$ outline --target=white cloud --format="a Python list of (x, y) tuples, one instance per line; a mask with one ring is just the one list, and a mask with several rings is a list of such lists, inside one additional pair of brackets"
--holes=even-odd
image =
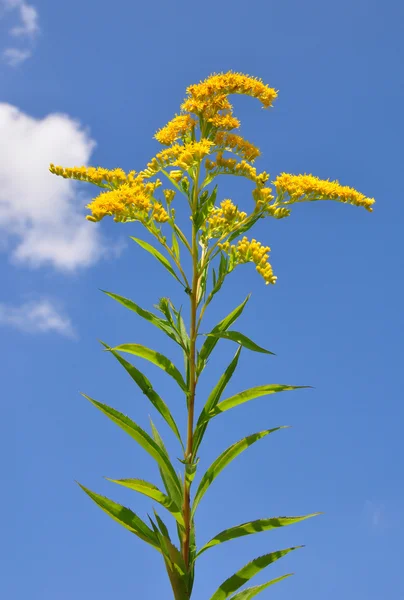
[(43, 333), (54, 332), (72, 338), (76, 336), (73, 326), (69, 318), (61, 313), (51, 301), (46, 299), (35, 302), (28, 302), (17, 307), (15, 306), (0, 304), (0, 325), (6, 325), (28, 333)]
[(95, 143), (78, 122), (63, 114), (50, 114), (39, 120), (8, 104), (0, 103), (0, 139), (6, 141), (0, 147), (0, 230), (5, 241), (0, 247), (0, 251), (9, 250), (12, 261), (35, 267), (47, 264), (61, 270), (70, 271), (93, 264), (104, 252), (101, 241), (98, 226), (85, 220), (83, 207), (89, 199), (83, 197), (83, 191), (73, 182), (53, 175), (47, 170), (50, 162), (69, 166), (87, 164)]
[(34, 36), (39, 33), (38, 15), (37, 10), (32, 6), (23, 1), (18, 3), (17, 7), (19, 11), (20, 21), (21, 19), (21, 24), (11, 29), (10, 33), (14, 36)]
[[(35, 39), (40, 32), (39, 21), (39, 16), (35, 7), (24, 0), (0, 0), (0, 8), (3, 8), (3, 13), (0, 13), (0, 19), (7, 12), (14, 11), (18, 12), (19, 18), (19, 24), (13, 27), (9, 31), (10, 35), (16, 38), (29, 41), (29, 47), (33, 45)], [(2, 55), (3, 61), (10, 66), (15, 67), (29, 58), (33, 54), (29, 48), (21, 48), (11, 47), (3, 50)]]
[(32, 54), (30, 50), (23, 50), (16, 48), (8, 48), (3, 51), (2, 55), (4, 62), (10, 66), (15, 67), (22, 63), (26, 60), (31, 57)]

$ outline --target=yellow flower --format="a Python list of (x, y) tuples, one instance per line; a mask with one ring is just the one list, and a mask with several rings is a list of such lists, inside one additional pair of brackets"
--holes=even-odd
[(170, 189), (166, 189), (162, 191), (165, 197), (167, 204), (170, 204), (173, 200), (175, 196), (176, 192), (174, 190)]
[(188, 114), (184, 115), (177, 115), (164, 127), (159, 130), (154, 136), (161, 144), (169, 146), (175, 141), (180, 138), (186, 133), (191, 131), (194, 126), (196, 125), (196, 121)]
[(217, 146), (224, 149), (233, 151), (247, 161), (252, 162), (260, 155), (260, 150), (252, 144), (239, 135), (223, 132), (218, 132), (215, 137), (215, 142)]
[(215, 128), (225, 130), (229, 130), (236, 129), (240, 127), (240, 121), (230, 113), (222, 114), (217, 113), (207, 119), (207, 121), (211, 123)]
[(239, 264), (243, 264), (249, 262), (253, 262), (256, 266), (257, 272), (264, 278), (266, 285), (271, 284), (275, 284), (277, 278), (273, 273), (272, 265), (268, 261), (269, 257), (270, 247), (264, 246), (253, 238), (250, 242), (245, 235), (236, 245), (230, 245), (227, 243), (219, 244), (222, 250), (230, 255), (233, 268)]
[(169, 217), (167, 212), (162, 205), (163, 204), (156, 202), (153, 206), (152, 214), (152, 218), (157, 222), (159, 223), (163, 223), (168, 221)]
[(247, 217), (247, 213), (239, 211), (236, 205), (229, 199), (226, 199), (221, 202), (220, 208), (216, 208), (212, 209), (207, 218), (206, 227), (207, 235), (209, 238), (220, 237), (229, 234), (235, 227)]
[(272, 192), (272, 188), (268, 187), (258, 187), (253, 190), (252, 194), (256, 204), (257, 208), (262, 208), (267, 205), (274, 199), (274, 197), (271, 192)]
[(90, 203), (86, 207), (91, 210), (92, 216), (97, 221), (108, 215), (120, 218), (127, 217), (134, 211), (137, 213), (144, 213), (144, 217), (151, 208), (150, 194), (144, 188), (136, 187), (132, 187), (127, 184), (123, 184), (122, 186), (115, 190), (103, 192)]
[(312, 175), (294, 175), (283, 173), (273, 181), (278, 193), (288, 194), (290, 203), (306, 199), (309, 200), (336, 200), (354, 205), (363, 207), (370, 212), (372, 212), (372, 206), (375, 202), (374, 198), (369, 198), (364, 195), (353, 188), (340, 185), (338, 181), (322, 180)]
[(113, 188), (124, 183), (133, 183), (136, 179), (136, 174), (134, 170), (127, 174), (120, 168), (110, 170), (100, 167), (86, 167), (86, 166), (67, 168), (50, 164), (49, 169), (51, 173), (67, 178), (90, 182), (96, 185)]
[(268, 215), (273, 217), (277, 219), (281, 219), (286, 217), (290, 215), (291, 213), (290, 209), (288, 209), (284, 207), (280, 207), (275, 205), (269, 205), (265, 207), (265, 213)]
[(142, 172), (145, 177), (151, 177), (157, 173), (162, 169), (170, 165), (174, 164), (179, 155), (183, 152), (184, 147), (178, 144), (171, 145), (171, 147), (161, 151), (147, 164), (147, 168)]
[(216, 96), (225, 97), (230, 94), (242, 94), (254, 97), (260, 100), (264, 108), (269, 108), (278, 95), (276, 90), (264, 84), (261, 79), (256, 78), (236, 72), (228, 72), (226, 73), (214, 74), (197, 84), (192, 85), (187, 88), (187, 93), (192, 100), (197, 103), (202, 103), (208, 101), (212, 101)]
[(200, 115), (207, 119), (213, 117), (221, 111), (232, 112), (232, 106), (228, 100), (226, 95), (220, 94), (213, 97), (199, 98), (190, 96), (192, 97), (187, 98), (181, 106), (182, 111)]
[(178, 182), (182, 179), (183, 175), (183, 172), (180, 170), (174, 170), (169, 172), (169, 176), (175, 181)]
[(173, 164), (174, 166), (178, 166), (184, 169), (184, 170), (188, 170), (194, 163), (199, 161), (209, 154), (212, 147), (214, 145), (212, 141), (206, 139), (202, 139), (199, 141), (191, 142), (183, 146), (183, 150), (176, 160)]
[(223, 153), (218, 151), (215, 162), (208, 159), (205, 162), (205, 166), (207, 170), (216, 174), (224, 174), (242, 176), (253, 181), (259, 186), (263, 186), (269, 180), (269, 175), (265, 172), (258, 174), (256, 168), (254, 167), (245, 160), (238, 161), (232, 158), (223, 158)]
[(211, 140), (203, 139), (200, 141), (190, 142), (183, 145), (175, 144), (157, 154), (147, 165), (147, 168), (141, 173), (146, 177), (151, 177), (161, 170), (168, 166), (177, 166), (187, 171), (195, 162), (199, 161), (209, 154), (211, 149), (214, 144)]

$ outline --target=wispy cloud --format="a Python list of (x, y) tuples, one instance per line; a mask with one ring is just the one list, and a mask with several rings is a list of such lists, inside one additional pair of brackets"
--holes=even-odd
[(11, 67), (15, 67), (21, 64), (31, 57), (32, 53), (32, 47), (36, 38), (40, 32), (39, 21), (39, 16), (36, 8), (24, 0), (0, 0), (0, 6), (3, 10), (0, 17), (4, 17), (7, 12), (14, 12), (18, 14), (19, 22), (10, 28), (9, 33), (12, 37), (17, 38), (21, 41), (28, 43), (28, 47), (23, 48), (13, 47), (6, 48), (2, 53), (2, 58), (5, 63)]
[(50, 162), (67, 165), (87, 164), (95, 144), (86, 130), (76, 121), (67, 115), (59, 114), (50, 114), (41, 119), (34, 118), (11, 105), (0, 103), (0, 138), (8, 142), (0, 146), (0, 230), (3, 241), (0, 250), (10, 252), (12, 261), (35, 267), (48, 265), (63, 271), (71, 271), (94, 264), (105, 252), (98, 226), (84, 219), (84, 206), (89, 199), (83, 196), (83, 190), (77, 188), (74, 182), (49, 174), (48, 167)]
[(38, 22), (39, 18), (37, 10), (32, 6), (23, 1), (21, 1), (17, 7), (19, 11), (20, 21), (20, 25), (13, 27), (10, 31), (11, 35), (18, 37), (23, 36), (31, 37), (37, 35), (39, 32), (39, 24)]
[(24, 332), (33, 334), (42, 333), (57, 333), (72, 338), (76, 337), (75, 331), (70, 319), (65, 315), (48, 299), (44, 299), (34, 302), (28, 302), (18, 306), (0, 304), (0, 325), (14, 328)]
[(16, 48), (7, 48), (2, 52), (3, 59), (6, 64), (12, 67), (15, 67), (21, 64), (31, 57), (31, 50), (23, 50)]

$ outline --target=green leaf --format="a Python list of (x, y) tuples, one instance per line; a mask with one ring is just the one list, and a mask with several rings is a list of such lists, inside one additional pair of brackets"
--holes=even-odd
[(221, 333), (211, 333), (205, 335), (219, 338), (228, 339), (233, 341), (243, 346), (248, 349), (256, 352), (269, 354), (274, 356), (274, 353), (263, 348), (254, 343), (253, 341), (243, 334), (239, 332), (235, 331), (225, 331)]
[(208, 275), (209, 263), (207, 263), (202, 272), (200, 280), (200, 285), (198, 289), (197, 302), (198, 307), (200, 303), (202, 299), (203, 298), (204, 298), (206, 294), (206, 290), (207, 280)]
[[(183, 499), (182, 485), (180, 477), (177, 474), (178, 485), (174, 485), (171, 477), (168, 477), (164, 470), (159, 467), (159, 471), (165, 488), (167, 493), (170, 497), (174, 499), (178, 506), (181, 506)], [(151, 418), (149, 417), (152, 430), (153, 437), (155, 442), (166, 457), (170, 462), (169, 454), (159, 433)]]
[(241, 346), (239, 346), (234, 357), (229, 365), (220, 378), (218, 382), (211, 392), (203, 409), (198, 419), (195, 429), (193, 445), (193, 452), (195, 456), (205, 433), (209, 419), (209, 413), (216, 405), (219, 401), (223, 392), (232, 376), (237, 366), (241, 350)]
[(250, 230), (261, 217), (260, 213), (256, 216), (254, 216), (249, 219), (242, 225), (231, 235), (229, 236), (228, 241), (231, 242), (242, 234), (245, 233)]
[(177, 235), (173, 230), (172, 237), (172, 250), (174, 255), (179, 262), (180, 259), (180, 248), (178, 242)]
[(209, 414), (210, 419), (215, 416), (234, 407), (256, 398), (266, 395), (268, 395), (280, 392), (289, 391), (297, 389), (305, 389), (311, 386), (294, 386), (278, 384), (268, 384), (266, 385), (258, 386), (239, 393), (221, 402), (215, 406)]
[(160, 550), (158, 542), (154, 533), (136, 514), (129, 509), (105, 497), (93, 492), (79, 483), (78, 484), (82, 490), (105, 512), (113, 519), (121, 525), (136, 535), (144, 541), (148, 543), (157, 549)]
[(181, 313), (182, 311), (182, 306), (178, 311), (175, 307), (172, 302), (170, 302), (171, 308), (175, 316), (176, 320), (176, 330), (182, 342), (182, 347), (188, 351), (189, 347), (189, 342), (190, 342), (187, 330)]
[(159, 261), (173, 277), (183, 285), (183, 282), (180, 280), (168, 259), (149, 243), (143, 240), (130, 236), (133, 241), (134, 241), (145, 250), (147, 251)]
[(250, 435), (240, 440), (228, 448), (212, 463), (203, 476), (196, 492), (192, 510), (192, 514), (193, 516), (201, 499), (211, 484), (223, 469), (242, 452), (257, 441), (274, 432), (287, 427), (282, 426), (276, 428), (265, 430)]
[(213, 268), (212, 288), (207, 298), (205, 304), (206, 308), (210, 303), (214, 297), (220, 290), (224, 282), (225, 278), (230, 271), (230, 262), (227, 256), (222, 252), (220, 254), (220, 260), (219, 267), (217, 276)]
[[(232, 576), (222, 583), (210, 600), (225, 600), (246, 583), (255, 575), (268, 566), (292, 551), (303, 546), (298, 546), (274, 552), (258, 557), (246, 565)], [(284, 578), (283, 577), (273, 581), (274, 584)]]
[(176, 234), (178, 238), (189, 251), (190, 251), (190, 248), (189, 243), (186, 237), (180, 228), (174, 222), (173, 225), (174, 231)]
[(127, 433), (145, 450), (152, 456), (159, 466), (170, 479), (172, 483), (180, 493), (181, 486), (177, 475), (171, 462), (168, 457), (148, 434), (133, 421), (126, 416), (105, 404), (99, 402), (84, 394), (82, 395)]
[(198, 208), (194, 215), (193, 220), (197, 231), (202, 225), (205, 221), (208, 215), (210, 210), (214, 205), (216, 200), (217, 192), (217, 184), (211, 193), (211, 194), (206, 190), (201, 194), (198, 205)]
[(128, 488), (138, 492), (154, 500), (167, 509), (181, 526), (184, 526), (184, 521), (182, 515), (181, 510), (174, 501), (174, 500), (159, 490), (159, 488), (149, 482), (137, 479), (120, 479), (118, 480), (106, 478), (109, 481)]
[(198, 356), (197, 372), (198, 376), (202, 372), (211, 353), (218, 342), (218, 338), (214, 336), (227, 330), (236, 320), (240, 316), (244, 309), (244, 308), (248, 301), (250, 296), (246, 296), (248, 297), (226, 317), (215, 326), (211, 332), (214, 335), (209, 335), (202, 346)]
[(199, 550), (197, 556), (199, 556), (208, 549), (224, 542), (241, 537), (286, 526), (297, 523), (312, 517), (320, 515), (322, 513), (315, 513), (304, 516), (282, 517), (260, 519), (244, 523), (240, 525), (226, 529), (215, 536)]
[[(155, 515), (160, 527), (160, 531), (149, 515), (149, 518), (151, 523), (156, 537), (158, 541), (164, 559), (165, 565), (171, 584), (175, 600), (188, 600), (189, 598), (187, 583), (187, 575), (183, 558), (177, 547), (173, 545), (169, 537), (167, 529), (156, 513)], [(166, 531), (167, 535), (163, 534), (161, 530)]]
[(159, 395), (154, 390), (150, 381), (133, 365), (127, 361), (105, 343), (101, 342), (106, 349), (115, 357), (126, 370), (135, 382), (168, 424), (182, 445), (183, 445), (177, 425), (168, 407)]
[(137, 314), (157, 327), (165, 333), (172, 339), (178, 343), (178, 339), (175, 333), (172, 329), (167, 321), (158, 317), (153, 313), (149, 311), (143, 309), (131, 300), (116, 294), (111, 293), (104, 290), (100, 290), (105, 294), (115, 300), (119, 303)]
[[(168, 539), (171, 541), (167, 526), (165, 524), (161, 518), (160, 518), (155, 509), (153, 509), (157, 523), (161, 533)], [(182, 555), (179, 554), (179, 558), (178, 562), (179, 566), (183, 566), (183, 570), (185, 573), (185, 564), (184, 564)]]
[(145, 359), (154, 364), (163, 370), (168, 374), (176, 381), (183, 391), (187, 392), (187, 386), (180, 372), (170, 360), (164, 355), (156, 351), (139, 344), (136, 344), (126, 343), (113, 348), (116, 352), (126, 352)]
[(263, 584), (248, 588), (240, 592), (233, 596), (232, 596), (230, 600), (250, 600), (260, 593), (260, 592), (264, 590), (270, 586), (275, 584), (293, 575), (293, 572), (285, 575), (281, 576)]

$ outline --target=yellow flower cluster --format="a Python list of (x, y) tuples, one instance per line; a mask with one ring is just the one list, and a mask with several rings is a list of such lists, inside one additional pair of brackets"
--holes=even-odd
[(291, 214), (291, 210), (284, 207), (282, 207), (274, 205), (269, 205), (265, 207), (265, 213), (269, 216), (271, 216), (277, 219), (281, 219), (287, 217)]
[(272, 188), (268, 187), (258, 187), (253, 190), (252, 194), (255, 201), (256, 211), (263, 211), (263, 213), (274, 218), (279, 219), (289, 216), (291, 212), (290, 209), (285, 208), (275, 204), (269, 204), (274, 200), (274, 196), (272, 194)]
[(178, 182), (181, 180), (183, 176), (183, 172), (180, 170), (174, 170), (169, 172), (169, 176), (176, 182)]
[(164, 222), (168, 220), (168, 216), (165, 210), (159, 203), (155, 203), (152, 197), (155, 189), (162, 183), (158, 181), (153, 183), (130, 185), (126, 183), (116, 189), (101, 193), (92, 202), (87, 205), (92, 214), (86, 218), (92, 221), (99, 221), (106, 216), (113, 216), (116, 221), (138, 220), (144, 222), (150, 218), (149, 213), (152, 208), (152, 213), (151, 218), (159, 222)]
[(217, 97), (225, 97), (230, 94), (241, 94), (251, 96), (260, 100), (264, 108), (269, 108), (278, 95), (276, 90), (265, 85), (261, 79), (256, 78), (236, 72), (228, 72), (226, 73), (214, 74), (197, 84), (192, 85), (187, 88), (187, 93), (194, 102), (202, 102)]
[(168, 189), (164, 189), (163, 192), (165, 198), (168, 205), (172, 202), (175, 196), (176, 192), (174, 190)]
[(215, 137), (215, 142), (218, 147), (232, 151), (247, 161), (252, 162), (260, 155), (260, 150), (252, 144), (239, 135), (223, 132), (218, 132)]
[(98, 185), (109, 187), (113, 187), (127, 183), (131, 183), (135, 181), (136, 177), (135, 171), (126, 174), (124, 170), (120, 168), (110, 170), (100, 167), (88, 167), (84, 166), (68, 168), (57, 166), (51, 163), (49, 169), (51, 173), (66, 178), (86, 181)]
[(226, 174), (246, 177), (254, 182), (259, 186), (263, 186), (269, 178), (269, 175), (265, 172), (257, 174), (257, 169), (244, 160), (238, 161), (235, 159), (223, 158), (223, 152), (218, 152), (215, 161), (208, 159), (205, 162), (205, 166), (208, 171), (215, 171), (219, 174)]
[(214, 118), (218, 114), (222, 112), (226, 114), (231, 114), (233, 108), (226, 96), (222, 94), (212, 97), (198, 98), (192, 96), (186, 99), (181, 106), (182, 111), (199, 115), (203, 117), (207, 120)]
[(155, 134), (154, 138), (162, 144), (169, 146), (186, 133), (191, 131), (196, 124), (196, 122), (190, 115), (186, 114), (187, 115), (177, 115)]
[(183, 145), (175, 144), (159, 153), (147, 164), (147, 168), (141, 174), (146, 177), (151, 177), (161, 170), (168, 166), (176, 166), (181, 168), (187, 170), (197, 161), (202, 159), (209, 154), (214, 143), (211, 140), (203, 139), (200, 141), (196, 141)]
[(218, 129), (225, 130), (230, 131), (228, 130), (236, 129), (240, 127), (240, 121), (229, 112), (223, 114), (218, 114), (220, 113), (215, 114), (207, 119), (208, 122), (212, 123), (213, 126)]
[(338, 181), (322, 180), (312, 175), (294, 175), (283, 173), (277, 177), (274, 183), (278, 192), (287, 193), (291, 202), (297, 201), (305, 196), (309, 200), (319, 200), (326, 199), (339, 200), (341, 202), (363, 207), (370, 212), (372, 212), (372, 206), (375, 202), (374, 198), (369, 198), (364, 195), (353, 188), (340, 185)]
[(269, 204), (274, 198), (272, 194), (272, 188), (268, 187), (258, 187), (253, 190), (252, 194), (256, 204), (257, 209), (261, 209)]
[(236, 225), (240, 224), (247, 216), (247, 213), (239, 211), (237, 207), (231, 200), (227, 199), (221, 201), (220, 208), (214, 208), (209, 214), (206, 225), (207, 233), (209, 238), (221, 237), (222, 235), (226, 235), (232, 231)]
[(269, 257), (270, 247), (264, 246), (259, 242), (254, 239), (250, 241), (245, 235), (236, 245), (230, 245), (228, 241), (223, 244), (219, 244), (222, 250), (230, 255), (233, 265), (243, 264), (249, 262), (253, 262), (256, 266), (257, 272), (264, 278), (266, 285), (271, 284), (275, 284), (277, 278), (273, 273), (272, 265), (268, 261)]
[(159, 223), (163, 223), (168, 221), (169, 217), (167, 212), (164, 208), (161, 203), (157, 202), (153, 205), (152, 215), (152, 219)]

